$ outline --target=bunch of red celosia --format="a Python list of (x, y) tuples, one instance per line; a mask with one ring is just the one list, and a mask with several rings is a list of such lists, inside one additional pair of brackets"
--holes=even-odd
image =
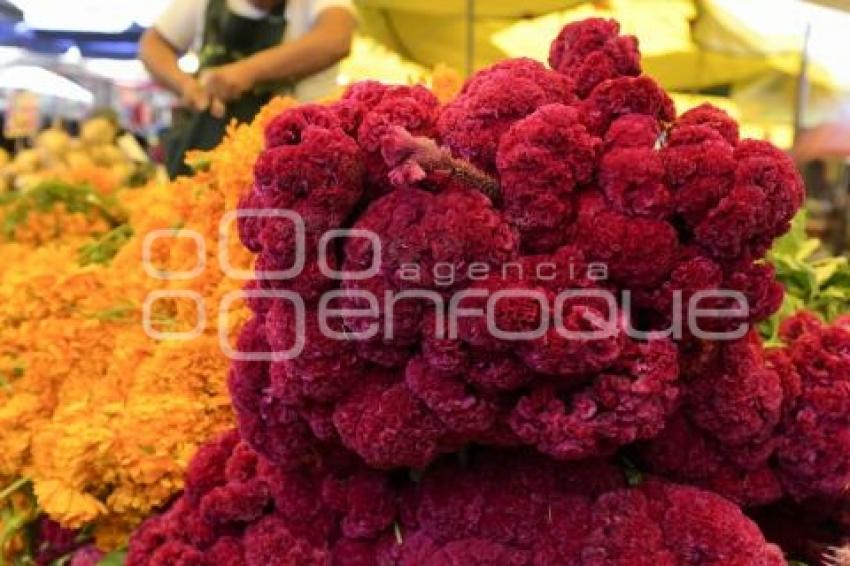
[(840, 318), (832, 327), (824, 324), (811, 314), (801, 313), (782, 322), (780, 333), (786, 346), (764, 352), (754, 335), (737, 342), (719, 344), (702, 344), (698, 350), (683, 353), (683, 363), (688, 365), (682, 407), (661, 434), (645, 445), (644, 456), (650, 469), (676, 479), (703, 486), (748, 506), (773, 503), (785, 496), (797, 501), (816, 499), (827, 502), (842, 501), (850, 484), (850, 324)]
[(573, 463), (556, 462), (529, 451), (474, 451), (463, 461), (448, 456), (416, 480), (370, 470), (350, 452), (317, 448), (311, 461), (296, 467), (280, 468), (252, 451), (234, 432), (201, 449), (188, 471), (186, 493), (164, 514), (147, 521), (131, 542), (128, 564), (229, 565), (281, 565), (292, 566), (445, 565), (654, 564), (783, 565), (779, 547), (766, 543), (758, 529), (735, 505), (712, 493), (652, 479), (633, 489), (626, 486), (619, 469), (597, 459)]
[(60, 564), (67, 564), (71, 566), (95, 566), (104, 558), (104, 553), (96, 548), (91, 541), (91, 536), (81, 531), (66, 529), (56, 522), (45, 517), (41, 517), (36, 523), (34, 529), (36, 555), (33, 562), (37, 566), (46, 566)]
[[(637, 43), (610, 21), (590, 20), (568, 25), (551, 46), (550, 68), (528, 59), (508, 60), (473, 75), (456, 99), (443, 107), (426, 88), (357, 83), (334, 105), (297, 107), (279, 116), (266, 130), (266, 148), (256, 161), (254, 186), (243, 196), (240, 237), (258, 256), (250, 303), (255, 315), (239, 337), (239, 352), (260, 356), (234, 361), (229, 381), (240, 430), (201, 450), (190, 469), (186, 493), (164, 515), (147, 521), (131, 544), (130, 564), (742, 564), (782, 564), (782, 555), (734, 505), (709, 491), (667, 483), (662, 476), (714, 490), (743, 504), (838, 494), (850, 461), (828, 450), (850, 433), (840, 387), (825, 376), (833, 366), (848, 370), (841, 330), (806, 324), (787, 332), (788, 351), (765, 353), (753, 333), (729, 342), (708, 339), (691, 324), (678, 335), (667, 331), (681, 321), (698, 321), (700, 329), (722, 332), (763, 320), (779, 308), (783, 290), (761, 258), (803, 202), (803, 186), (790, 158), (766, 142), (739, 139), (737, 123), (708, 104), (677, 117), (669, 96), (641, 70)], [(658, 476), (629, 489), (606, 458), (627, 449)], [(806, 362), (813, 351), (824, 357), (834, 344), (833, 357)], [(296, 212), (301, 225), (275, 211)], [(735, 313), (722, 320), (705, 309)], [(749, 310), (733, 309), (745, 297)]]
[[(235, 364), (230, 381), (244, 437), (257, 451), (282, 464), (319, 442), (346, 446), (375, 468), (425, 467), (439, 455), (471, 443), (504, 446), (529, 445), (553, 457), (570, 460), (609, 455), (625, 444), (656, 437), (676, 408), (681, 394), (677, 346), (661, 330), (692, 311), (675, 300), (709, 290), (732, 289), (748, 299), (749, 313), (736, 319), (704, 321), (709, 329), (762, 320), (777, 309), (783, 294), (770, 269), (758, 262), (773, 239), (784, 231), (803, 198), (801, 181), (788, 157), (767, 143), (738, 139), (737, 125), (721, 111), (704, 105), (676, 119), (672, 101), (652, 79), (640, 74), (635, 41), (619, 37), (614, 23), (592, 20), (568, 26), (552, 47), (552, 69), (527, 59), (505, 61), (472, 76), (457, 99), (442, 108), (425, 88), (358, 83), (335, 106), (303, 106), (284, 113), (269, 128), (245, 209), (287, 209), (302, 218), (301, 234), (290, 217), (245, 217), (240, 228), (245, 245), (258, 253), (256, 288), (295, 293), (304, 299), (306, 314), (300, 314), (287, 297), (255, 301), (256, 319), (242, 338), (248, 348), (284, 353), (305, 337), (303, 352), (292, 359)], [(346, 242), (321, 240), (329, 229), (354, 228)], [(506, 332), (535, 334), (520, 341), (493, 335), (491, 322)], [(463, 309), (455, 334), (446, 331), (445, 315)], [(628, 290), (631, 309), (600, 297), (605, 293), (622, 300)], [(272, 277), (297, 263), (304, 266), (294, 277)], [(343, 273), (339, 282), (320, 270), (321, 262)], [(549, 321), (591, 338), (568, 338)], [(633, 339), (626, 327), (650, 330), (644, 340)], [(714, 298), (703, 306), (730, 307), (728, 299)], [(347, 310), (334, 318), (324, 317), (328, 307)], [(592, 277), (593, 266), (604, 266), (604, 276)], [(329, 338), (324, 325), (345, 338)], [(565, 290), (578, 293), (559, 302)]]

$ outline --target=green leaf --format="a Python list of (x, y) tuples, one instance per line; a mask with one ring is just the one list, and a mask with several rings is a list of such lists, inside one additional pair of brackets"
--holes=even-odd
[(84, 544), (92, 540), (94, 535), (95, 527), (94, 523), (88, 523), (81, 528), (77, 533), (74, 539), (75, 542), (79, 544)]
[(817, 285), (819, 288), (837, 274), (839, 270), (846, 261), (846, 258), (830, 258), (813, 264), (814, 270), (816, 277)]
[(850, 289), (850, 266), (846, 261), (846, 258), (839, 258), (845, 261), (839, 263), (837, 269), (828, 280), (824, 282), (823, 286), (828, 286), (829, 288)]
[(803, 309), (811, 310), (827, 321), (832, 321), (838, 316), (850, 310), (850, 261), (845, 257), (816, 257), (821, 246), (819, 241), (806, 237), (805, 226), (805, 215), (801, 213), (795, 217), (790, 232), (778, 240), (767, 256), (769, 261), (775, 266), (777, 279), (783, 284), (786, 291), (785, 301), (779, 313), (770, 320), (760, 325), (760, 331), (769, 345), (778, 345), (778, 325), (783, 318)]
[(118, 306), (93, 313), (89, 317), (106, 322), (117, 322), (128, 319), (135, 312), (135, 307), (131, 305), (127, 306)]
[(797, 257), (801, 250), (806, 250), (806, 244), (809, 240), (806, 231), (806, 216), (805, 211), (800, 211), (792, 221), (790, 231), (776, 241), (770, 253), (780, 256), (784, 256)]
[(133, 230), (128, 224), (122, 224), (104, 235), (97, 240), (89, 244), (85, 245), (78, 250), (78, 263), (83, 267), (93, 264), (108, 264), (117, 254), (133, 235)]
[(19, 198), (22, 193), (16, 192), (6, 192), (4, 193), (0, 193), (0, 207), (9, 205), (11, 203), (15, 202)]
[(126, 221), (127, 215), (114, 196), (106, 196), (102, 195), (88, 185), (73, 185), (57, 180), (44, 182), (10, 201), (0, 229), (8, 240), (12, 240), (18, 227), (26, 222), (32, 212), (48, 212), (58, 203), (63, 203), (68, 211), (73, 213), (98, 214), (113, 227), (118, 226)]
[(123, 566), (125, 562), (127, 553), (126, 550), (117, 550), (109, 553), (102, 558), (97, 564), (97, 566)]
[(760, 324), (759, 329), (767, 347), (777, 347), (782, 346), (782, 342), (779, 337), (779, 326), (782, 320), (791, 316), (800, 311), (805, 309), (805, 304), (801, 299), (786, 292), (783, 302), (778, 312), (768, 320)]
[(629, 457), (622, 455), (618, 458), (619, 464), (625, 476), (627, 484), (632, 487), (636, 487), (642, 484), (645, 479), (645, 475)]
[(5, 508), (2, 514), (2, 524), (0, 530), (0, 548), (5, 548), (10, 541), (20, 532), (25, 529), (32, 519), (32, 516), (28, 513), (19, 513), (10, 506)]
[(209, 171), (212, 165), (212, 161), (208, 158), (204, 156), (190, 162), (187, 161), (187, 164), (193, 172), (205, 172)]
[(30, 479), (23, 477), (16, 480), (1, 490), (0, 491), (0, 503), (19, 490), (30, 483)]
[(794, 255), (795, 259), (802, 261), (806, 260), (816, 253), (821, 247), (822, 243), (817, 239), (808, 239), (800, 244), (795, 254)]

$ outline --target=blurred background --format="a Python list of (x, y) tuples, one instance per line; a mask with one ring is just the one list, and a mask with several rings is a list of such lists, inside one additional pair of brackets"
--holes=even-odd
[[(850, 59), (850, 0), (532, 0), (520, 3), (497, 0), (356, 0), (359, 28), (351, 53), (342, 63), (337, 81), (340, 89), (352, 82), (368, 78), (401, 83), (459, 79), (503, 57), (526, 55), (545, 61), (550, 40), (566, 22), (593, 16), (617, 18), (625, 31), (640, 38), (645, 70), (673, 92), (680, 112), (706, 99), (728, 111), (741, 122), (744, 136), (768, 139), (794, 155), (808, 184), (808, 232), (822, 239), (834, 254), (850, 250), (850, 173)], [(96, 140), (113, 134), (101, 123), (91, 126), (93, 116), (108, 122), (126, 141), (115, 145), (134, 163), (153, 166), (161, 157), (161, 139), (171, 126), (176, 99), (152, 82), (138, 58), (137, 45), (142, 34), (168, 5), (170, 0), (0, 0), (0, 127), (2, 134), (0, 189), (13, 190), (48, 166), (37, 149), (65, 144), (53, 133), (59, 131)], [(95, 156), (76, 156), (86, 165), (115, 166), (121, 175), (138, 174), (139, 169), (107, 151)], [(198, 68), (198, 54), (189, 52), (179, 62), (188, 73)]]

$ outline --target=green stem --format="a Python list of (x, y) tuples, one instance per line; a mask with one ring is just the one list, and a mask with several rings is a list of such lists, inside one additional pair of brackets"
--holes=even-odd
[(17, 480), (5, 488), (0, 492), (0, 503), (30, 482), (29, 478), (22, 477)]

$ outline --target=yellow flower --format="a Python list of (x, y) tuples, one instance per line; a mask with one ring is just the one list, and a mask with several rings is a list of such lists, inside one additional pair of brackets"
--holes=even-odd
[(440, 102), (445, 104), (451, 101), (460, 93), (464, 81), (462, 75), (456, 70), (444, 64), (439, 64), (434, 68), (431, 80), (431, 89)]
[(109, 515), (98, 520), (94, 525), (94, 540), (97, 547), (106, 552), (126, 547), (129, 539), (129, 533), (139, 525), (143, 517), (139, 517), (122, 515)]
[(35, 493), (41, 507), (48, 515), (61, 521), (63, 525), (69, 528), (80, 528), (86, 524), (106, 514), (108, 510), (97, 498), (82, 492), (72, 486), (63, 483), (57, 480), (41, 482), (35, 486)]
[[(31, 478), (39, 506), (50, 516), (72, 529), (93, 523), (97, 544), (104, 549), (119, 547), (139, 522), (172, 499), (183, 488), (185, 468), (199, 445), (234, 424), (226, 383), (229, 361), (219, 346), (219, 330), (232, 337), (251, 314), (238, 302), (231, 307), (227, 328), (219, 329), (218, 309), (224, 296), (245, 284), (224, 275), (218, 249), (221, 218), (236, 207), (241, 194), (251, 185), (253, 162), (264, 146), (263, 126), (294, 102), (283, 98), (274, 100), (251, 125), (229, 125), (227, 137), (217, 149), (191, 157), (209, 163), (208, 169), (190, 178), (114, 194), (128, 212), (133, 235), (108, 265), (77, 266), (77, 252), (97, 227), (84, 217), (59, 208), (33, 219), (28, 240), (0, 244), (0, 324), (0, 476)], [(186, 280), (167, 280), (151, 277), (142, 264), (146, 236), (153, 230), (192, 230), (205, 240), (204, 269), (197, 277)], [(147, 335), (142, 326), (143, 304), (151, 291), (190, 291), (201, 296), (207, 324), (193, 340), (158, 340)], [(163, 237), (150, 246), (150, 261), (157, 269), (189, 272), (199, 261), (197, 244), (190, 239)], [(156, 328), (176, 332), (190, 330), (198, 318), (197, 305), (189, 299), (158, 299), (149, 313)], [(227, 226), (230, 264), (248, 270), (254, 259), (239, 243), (234, 223)], [(455, 87), (447, 74), (440, 84), (447, 94)], [(57, 239), (51, 235), (56, 227), (72, 235)]]
[(86, 184), (91, 186), (103, 194), (110, 194), (119, 189), (126, 176), (125, 169), (105, 167), (94, 165), (88, 166), (79, 166), (67, 169), (63, 176), (63, 180), (77, 184)]
[(32, 432), (37, 424), (43, 421), (48, 414), (43, 408), (38, 396), (30, 393), (23, 394), (14, 396), (0, 404), (0, 429), (10, 431), (16, 431), (16, 434), (4, 434), (0, 439), (0, 476), (12, 476), (18, 474), (26, 463), (28, 458)]

